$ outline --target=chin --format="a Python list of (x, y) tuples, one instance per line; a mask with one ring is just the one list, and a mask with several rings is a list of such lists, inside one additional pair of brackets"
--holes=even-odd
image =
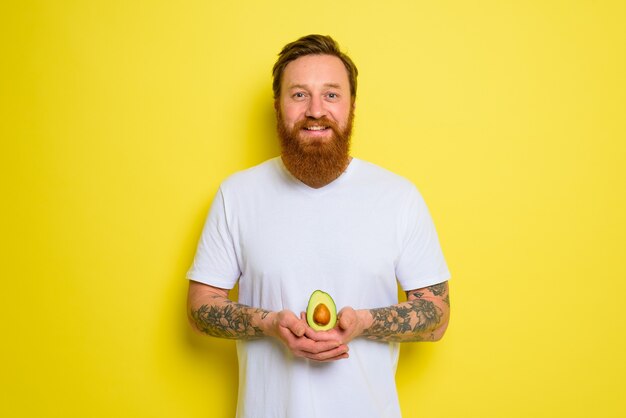
[(299, 135), (297, 138), (299, 143), (303, 145), (321, 145), (326, 144), (332, 142), (336, 140), (336, 138), (334, 135), (330, 135), (325, 137), (308, 137), (304, 135)]

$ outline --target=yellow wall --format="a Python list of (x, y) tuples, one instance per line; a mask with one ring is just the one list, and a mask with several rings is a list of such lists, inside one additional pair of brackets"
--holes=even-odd
[(192, 335), (185, 318), (186, 273), (213, 193), (227, 175), (276, 155), (269, 72), (281, 45), (307, 33), (331, 34), (346, 48), (361, 69), (353, 154), (399, 172), (416, 183), (430, 205), (453, 276), (451, 284), (453, 315), (448, 334), (441, 343), (404, 345), (397, 378), (404, 417), (625, 417), (623, 395), (626, 388), (626, 315), (624, 311), (626, 235), (626, 9), (624, 1), (337, 1), (301, 2), (115, 1), (13, 1), (0, 5), (0, 87), (2, 286), (0, 305), (2, 319), (0, 415), (10, 417), (226, 417), (234, 415), (237, 379), (234, 343)]

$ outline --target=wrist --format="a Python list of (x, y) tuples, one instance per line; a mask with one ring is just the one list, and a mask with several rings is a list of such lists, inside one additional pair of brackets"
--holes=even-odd
[(356, 311), (357, 318), (359, 325), (360, 330), (360, 334), (365, 334), (366, 330), (372, 326), (373, 322), (373, 317), (368, 309), (360, 309)]
[(271, 311), (264, 316), (260, 317), (259, 327), (262, 331), (264, 335), (273, 337), (277, 336), (276, 328), (277, 316), (276, 312)]

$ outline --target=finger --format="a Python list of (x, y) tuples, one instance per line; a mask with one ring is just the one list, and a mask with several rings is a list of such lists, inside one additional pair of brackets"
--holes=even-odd
[(354, 311), (350, 309), (345, 308), (340, 311), (340, 312), (338, 316), (338, 324), (341, 329), (345, 330), (349, 328), (354, 324), (355, 320), (355, 318)]
[(292, 312), (285, 312), (281, 318), (279, 322), (280, 326), (289, 330), (290, 332), (299, 337), (303, 336), (306, 330), (306, 326), (304, 322), (296, 317)]
[(305, 334), (306, 330), (306, 325), (299, 321), (295, 323), (292, 325), (291, 330), (297, 337), (301, 337)]
[(305, 336), (298, 337), (294, 335), (292, 331), (284, 327), (280, 327), (279, 332), (282, 340), (292, 352), (300, 351), (310, 354), (315, 354), (334, 349), (340, 346), (341, 342), (337, 339), (329, 341), (316, 341)]
[(301, 322), (302, 320), (306, 326), (305, 327), (306, 329), (310, 329), (307, 318), (306, 312), (301, 312), (300, 315)]
[(349, 357), (348, 351), (348, 347), (346, 345), (342, 345), (332, 350), (314, 354), (308, 353), (304, 353), (307, 358), (317, 361), (333, 361)]
[(346, 317), (344, 316), (338, 321), (339, 323), (339, 327), (343, 330), (347, 330), (351, 328), (354, 324), (355, 322), (354, 318), (350, 317)]
[(337, 341), (320, 341), (322, 342), (315, 341), (305, 338), (295, 341), (294, 348), (303, 352), (314, 355), (342, 348), (347, 350), (347, 345), (342, 345)]
[(344, 352), (336, 356), (328, 357), (328, 355), (312, 354), (304, 352), (293, 352), (294, 356), (302, 358), (306, 358), (318, 362), (329, 362), (349, 358), (349, 353)]
[(344, 354), (331, 358), (323, 360), (317, 360), (315, 361), (322, 362), (328, 362), (335, 361), (343, 359), (349, 358), (349, 354), (348, 353), (344, 353)]
[(306, 331), (306, 329), (305, 325), (298, 321), (299, 322), (294, 322), (282, 327), (284, 329), (285, 329), (296, 337), (300, 338), (304, 336)]
[(340, 337), (335, 329), (333, 329), (326, 331), (316, 331), (309, 327), (307, 327), (305, 332), (305, 336), (309, 338), (316, 341), (334, 341), (338, 343), (341, 341), (341, 337)]

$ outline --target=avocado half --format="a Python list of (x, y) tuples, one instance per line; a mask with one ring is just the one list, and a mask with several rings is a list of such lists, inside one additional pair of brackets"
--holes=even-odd
[(335, 302), (330, 295), (320, 290), (315, 290), (310, 297), (307, 308), (306, 315), (309, 326), (316, 331), (324, 331), (332, 329), (335, 325), (337, 321), (337, 315)]

